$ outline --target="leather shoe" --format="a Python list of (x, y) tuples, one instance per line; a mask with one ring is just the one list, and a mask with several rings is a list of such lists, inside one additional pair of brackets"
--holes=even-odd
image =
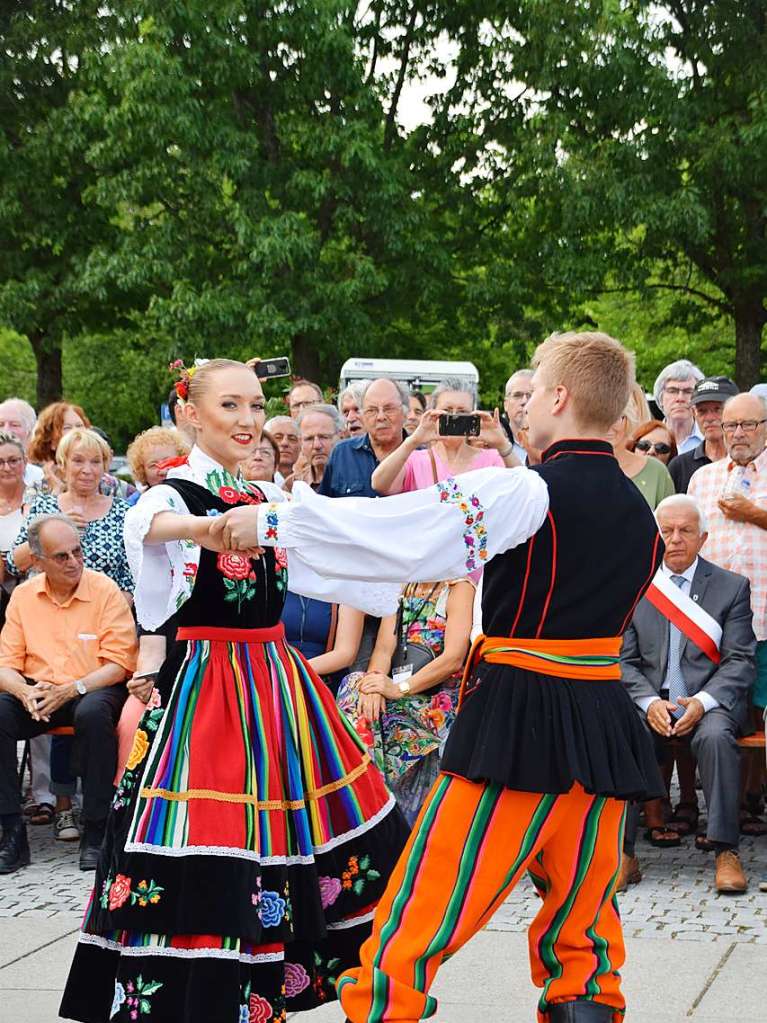
[(744, 893), (747, 889), (748, 883), (738, 855), (736, 851), (727, 849), (720, 852), (716, 855), (716, 868), (715, 883), (717, 892), (725, 894)]
[(103, 825), (86, 824), (80, 845), (79, 868), (83, 871), (92, 871), (96, 869), (98, 864), (104, 833)]
[(622, 854), (621, 866), (616, 889), (617, 892), (625, 892), (630, 885), (638, 884), (642, 880), (642, 876), (638, 858), (635, 856), (629, 856), (625, 853)]
[(578, 1000), (554, 1004), (549, 1009), (549, 1017), (550, 1023), (611, 1023), (616, 1010), (610, 1006), (598, 1002)]
[(0, 845), (0, 874), (10, 874), (30, 863), (30, 852), (25, 824), (20, 820), (18, 824), (4, 829), (2, 841)]

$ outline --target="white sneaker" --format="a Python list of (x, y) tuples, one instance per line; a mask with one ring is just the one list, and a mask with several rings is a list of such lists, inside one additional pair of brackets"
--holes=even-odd
[(54, 827), (56, 839), (62, 841), (78, 841), (80, 837), (79, 831), (76, 825), (72, 809), (60, 810), (55, 813), (55, 820)]

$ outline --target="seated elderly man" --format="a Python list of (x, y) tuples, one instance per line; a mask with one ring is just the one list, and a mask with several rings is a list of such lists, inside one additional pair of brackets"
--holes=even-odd
[(37, 574), (13, 591), (0, 641), (0, 822), (4, 834), (0, 846), (0, 874), (11, 873), (31, 861), (26, 831), (22, 820), (16, 756), (17, 742), (40, 734), (53, 727), (73, 725), (83, 787), (83, 834), (80, 851), (80, 869), (95, 870), (110, 802), (117, 759), (116, 726), (127, 691), (122, 683), (135, 669), (137, 646), (135, 625), (128, 605), (117, 585), (103, 574), (84, 568), (78, 528), (63, 515), (45, 515), (32, 520), (27, 534)]
[[(754, 682), (756, 642), (752, 626), (749, 582), (745, 577), (722, 569), (698, 556), (707, 538), (705, 517), (693, 497), (673, 495), (660, 503), (655, 513), (665, 545), (664, 561), (650, 588), (638, 606), (624, 639), (621, 657), (622, 679), (655, 740), (660, 754), (668, 740), (688, 738), (698, 765), (708, 813), (706, 844), (716, 852), (716, 888), (719, 893), (745, 892), (747, 881), (738, 856), (740, 759), (737, 738), (748, 724), (750, 690)], [(641, 878), (634, 848), (639, 812), (629, 811), (619, 889)]]
[(342, 436), (344, 425), (341, 415), (334, 406), (326, 404), (318, 404), (303, 410), (298, 416), (297, 421), (301, 444), (301, 458), (295, 463), (293, 472), (285, 481), (283, 489), (292, 493), (293, 484), (297, 481), (307, 482), (315, 491), (319, 488), (331, 452)]

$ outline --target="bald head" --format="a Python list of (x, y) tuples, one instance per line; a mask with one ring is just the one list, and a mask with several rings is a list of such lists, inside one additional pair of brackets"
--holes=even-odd
[(727, 453), (732, 461), (740, 465), (745, 465), (759, 456), (767, 443), (767, 404), (759, 395), (743, 392), (725, 402), (722, 418), (722, 425)]

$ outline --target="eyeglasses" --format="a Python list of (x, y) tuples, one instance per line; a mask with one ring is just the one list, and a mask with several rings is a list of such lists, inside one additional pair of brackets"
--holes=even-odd
[(43, 560), (50, 560), (61, 566), (67, 564), (70, 558), (75, 561), (78, 562), (83, 560), (83, 553), (81, 547), (77, 547), (69, 551), (59, 552), (50, 556), (43, 556)]
[(650, 442), (646, 440), (638, 440), (635, 448), (643, 452), (647, 452), (654, 449), (656, 453), (663, 455), (669, 454), (671, 451), (671, 447), (669, 444), (662, 442)]
[(673, 386), (666, 386), (664, 389), (665, 393), (671, 396), (676, 397), (681, 396), (691, 398), (695, 392), (693, 387), (684, 388)]
[(506, 399), (520, 400), (525, 399), (529, 400), (533, 392), (524, 392), (517, 391), (513, 392), (504, 394)]
[(722, 430), (727, 434), (734, 433), (739, 426), (743, 432), (747, 434), (755, 432), (758, 426), (766, 422), (767, 419), (753, 420), (732, 421), (722, 422)]
[(371, 420), (377, 418), (380, 414), (389, 420), (397, 414), (402, 414), (402, 406), (398, 404), (391, 404), (379, 408), (375, 407), (365, 408), (362, 413), (363, 417)]
[(252, 457), (258, 455), (262, 458), (269, 458), (273, 460), (275, 457), (275, 453), (271, 446), (257, 447), (254, 452)]
[(11, 469), (16, 469), (19, 465), (23, 463), (24, 459), (18, 456), (5, 459), (0, 458), (0, 469), (8, 468)]

